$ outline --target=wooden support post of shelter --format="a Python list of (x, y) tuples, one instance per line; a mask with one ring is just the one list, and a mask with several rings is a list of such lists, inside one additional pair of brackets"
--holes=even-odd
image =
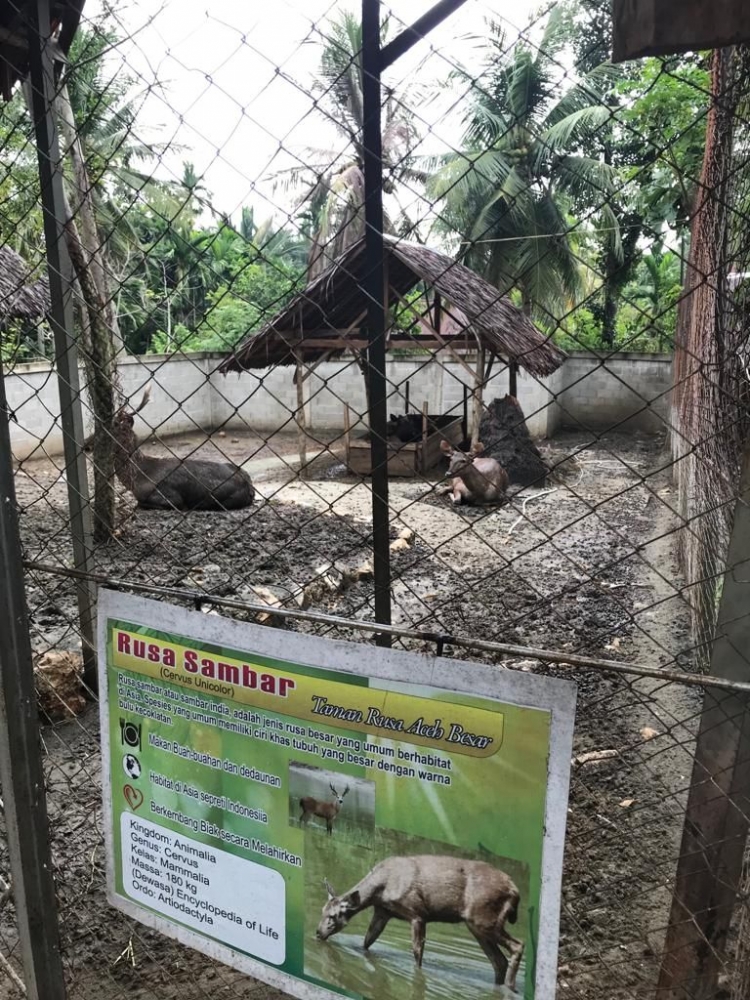
[(295, 351), (296, 362), (295, 375), (294, 379), (296, 386), (297, 406), (295, 412), (295, 421), (297, 426), (298, 444), (298, 451), (300, 467), (300, 475), (303, 479), (306, 475), (307, 457), (307, 438), (306, 391), (306, 376), (301, 351)]
[(350, 462), (351, 425), (351, 417), (349, 403), (345, 401), (344, 406), (344, 435), (345, 457), (346, 464), (348, 469)]
[(471, 441), (473, 447), (479, 440), (480, 426), (483, 409), (483, 394), (485, 367), (485, 350), (483, 342), (478, 337), (476, 369), (473, 406), (472, 428)]
[(508, 391), (510, 396), (517, 398), (517, 383), (518, 365), (515, 361), (510, 361), (508, 366), (509, 380), (509, 387)]
[[(729, 935), (738, 905), (742, 905), (742, 870), (750, 816), (750, 707), (747, 696), (708, 688), (704, 695), (679, 859), (657, 993), (658, 1000), (711, 1000), (718, 995), (718, 979), (723, 967)], [(744, 457), (739, 499), (736, 505), (709, 674), (730, 680), (750, 682), (750, 473), (750, 446)]]
[[(413, 332), (390, 329), (387, 343), (378, 347), (436, 353), (444, 350), (461, 370), (473, 399), (473, 426), (465, 426), (464, 437), (478, 434), (483, 408), (483, 393), (491, 373), (491, 362), (496, 358), (516, 362), (537, 379), (552, 374), (563, 362), (566, 356), (536, 328), (530, 318), (470, 269), (427, 247), (385, 237), (383, 241), (387, 265), (386, 305), (389, 311), (420, 283), (433, 290), (432, 308)], [(372, 357), (368, 330), (359, 329), (365, 317), (363, 301), (371, 305), (371, 299), (361, 290), (370, 265), (364, 239), (350, 247), (332, 267), (313, 281), (261, 330), (242, 344), (219, 366), (220, 373), (267, 368), (271, 365), (293, 365), (300, 368), (299, 347), (304, 342), (304, 365), (308, 371), (325, 358), (352, 354), (364, 360), (361, 366), (366, 374)], [(369, 429), (374, 436), (382, 437), (388, 475), (394, 475), (397, 464), (389, 460), (386, 423)], [(381, 404), (388, 398), (382, 358), (378, 359), (378, 383)], [(350, 451), (361, 456), (361, 441), (350, 440)], [(406, 389), (406, 411), (415, 403), (408, 383)], [(371, 460), (365, 472), (360, 461), (358, 471), (366, 475), (377, 471)], [(382, 518), (385, 493), (381, 490), (378, 508)], [(477, 351), (476, 365), (468, 355), (474, 347)], [(302, 409), (302, 393), (298, 397), (298, 411)], [(368, 399), (368, 414), (372, 413), (372, 400)], [(469, 415), (465, 402), (464, 425)]]

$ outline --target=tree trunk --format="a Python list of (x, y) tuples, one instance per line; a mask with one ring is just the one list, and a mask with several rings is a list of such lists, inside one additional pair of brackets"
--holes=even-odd
[(602, 344), (607, 347), (612, 348), (615, 343), (617, 311), (618, 313), (619, 291), (614, 288), (614, 278), (620, 263), (616, 262), (614, 271), (608, 266), (604, 284), (601, 335)]
[(65, 228), (68, 249), (84, 301), (88, 322), (82, 325), (88, 388), (94, 418), (93, 455), (94, 477), (94, 539), (100, 542), (110, 539), (114, 533), (115, 519), (113, 420), (116, 373), (116, 357), (122, 347), (113, 300), (110, 294), (105, 250), (96, 223), (91, 187), (82, 147), (75, 123), (67, 86), (63, 85), (57, 95), (58, 113), (72, 171), (73, 196)]

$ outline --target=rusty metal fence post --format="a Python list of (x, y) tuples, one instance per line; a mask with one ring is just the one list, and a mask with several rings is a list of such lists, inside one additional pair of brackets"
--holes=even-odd
[[(746, 695), (709, 690), (705, 692), (668, 929), (657, 995), (662, 1000), (707, 1000), (715, 996), (730, 927), (738, 901), (750, 818), (750, 707)], [(750, 448), (745, 451), (740, 494), (736, 506), (719, 613), (717, 635), (712, 649), (710, 673), (729, 680), (747, 682), (750, 676)]]
[(12, 884), (27, 995), (30, 1000), (64, 1000), (66, 995), (60, 949), (56, 899), (49, 839), (44, 776), (41, 762), (38, 714), (25, 594), (4, 381), (4, 376), (0, 370), (0, 549), (0, 590), (4, 598), (4, 621), (0, 633), (0, 782), (2, 786), (6, 831), (12, 875)]

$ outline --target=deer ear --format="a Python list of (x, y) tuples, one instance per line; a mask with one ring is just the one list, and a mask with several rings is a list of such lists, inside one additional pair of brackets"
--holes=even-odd
[(478, 455), (484, 452), (484, 446), (480, 441), (471, 446), (471, 455)]
[(324, 878), (323, 883), (327, 893), (329, 900), (335, 898), (336, 898), (336, 892), (328, 881), (328, 880)]
[(452, 455), (453, 449), (450, 443), (446, 440), (442, 440), (440, 446), (442, 452), (447, 455)]

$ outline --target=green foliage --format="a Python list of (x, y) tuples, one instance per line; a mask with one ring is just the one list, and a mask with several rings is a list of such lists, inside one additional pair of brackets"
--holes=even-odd
[[(419, 79), (405, 96), (384, 87), (383, 149), (388, 230), (413, 238), (413, 227), (397, 201), (401, 191), (424, 192), (423, 207), (435, 203), (444, 242), (460, 248), (460, 257), (528, 312), (565, 347), (669, 349), (674, 330), (681, 278), (678, 257), (667, 246), (687, 247), (688, 221), (702, 164), (709, 76), (703, 56), (649, 59), (615, 68), (607, 60), (611, 45), (610, 0), (563, 0), (526, 36), (512, 43), (491, 21), (477, 40), (477, 62), (440, 80), (438, 86), (458, 85), (464, 112), (461, 150), (421, 161), (415, 155)], [(363, 189), (361, 23), (356, 15), (344, 11), (328, 22), (312, 89), (319, 109), (338, 134), (337, 148), (307, 150), (298, 168), (276, 175), (279, 191), (297, 193), (295, 227), (278, 227), (246, 205), (235, 220), (216, 215), (199, 166), (186, 161), (179, 180), (157, 180), (154, 168), (163, 148), (143, 141), (138, 117), (141, 103), (134, 81), (111, 67), (106, 54), (119, 43), (115, 19), (104, 17), (78, 32), (65, 72), (93, 191), (98, 226), (106, 246), (122, 337), (128, 351), (227, 350), (261, 328), (304, 284), (363, 233)], [(20, 94), (0, 109), (0, 243), (11, 245), (35, 266), (44, 248), (33, 132)], [(14, 325), (4, 333), (4, 360), (36, 357), (46, 344), (34, 327)], [(393, 325), (403, 333), (415, 333), (428, 298), (419, 286), (394, 310)]]
[(459, 233), (465, 245), (464, 260), (503, 292), (519, 289), (525, 309), (540, 319), (565, 313), (581, 291), (582, 278), (572, 230), (573, 216), (595, 213), (608, 225), (614, 250), (618, 250), (618, 221), (608, 207), (617, 185), (616, 173), (609, 164), (588, 154), (592, 138), (610, 116), (603, 99), (617, 73), (609, 64), (597, 65), (571, 85), (561, 64), (567, 41), (567, 21), (562, 7), (555, 7), (549, 15), (539, 47), (532, 50), (522, 39), (510, 48), (502, 27), (488, 22), (486, 35), (480, 39), (481, 71), (462, 71), (456, 75), (464, 86), (478, 76), (482, 83), (470, 91), (462, 151), (445, 156), (428, 189), (439, 201), (443, 228)]
[(624, 131), (647, 139), (643, 146), (647, 153), (644, 162), (633, 164), (627, 179), (637, 180), (638, 190), (633, 199), (653, 228), (664, 222), (677, 229), (687, 226), (696, 189), (700, 177), (705, 141), (705, 118), (708, 110), (709, 74), (703, 58), (696, 56), (685, 56), (669, 60), (647, 59), (638, 64), (636, 72), (620, 81), (617, 89), (625, 103), (618, 117)]
[[(312, 279), (321, 273), (364, 235), (364, 184), (362, 31), (360, 18), (345, 9), (326, 23), (325, 40), (321, 48), (319, 69), (313, 84), (317, 107), (326, 121), (335, 126), (340, 142), (338, 148), (306, 150), (305, 165), (276, 173), (275, 179), (280, 189), (287, 190), (303, 187), (303, 194), (297, 207), (299, 223), (311, 240), (307, 277)], [(425, 178), (414, 166), (413, 150), (417, 137), (414, 116), (409, 113), (407, 103), (391, 88), (385, 87), (382, 116), (383, 191), (397, 200), (400, 187), (405, 183), (421, 184)], [(387, 232), (395, 232), (401, 227), (385, 213), (384, 226)], [(382, 42), (388, 37), (388, 20), (382, 27)], [(413, 90), (409, 97), (414, 101), (416, 94)]]

